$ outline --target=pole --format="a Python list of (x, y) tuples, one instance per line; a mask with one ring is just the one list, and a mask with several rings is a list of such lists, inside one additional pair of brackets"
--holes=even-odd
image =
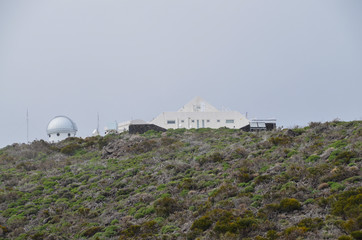
[(29, 120), (28, 111), (28, 107), (27, 109), (26, 116), (27, 130), (27, 143), (29, 143)]

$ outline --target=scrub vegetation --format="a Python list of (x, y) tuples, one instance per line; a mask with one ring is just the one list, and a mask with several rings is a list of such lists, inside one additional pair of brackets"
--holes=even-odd
[(325, 123), (310, 123), (308, 127), (249, 133), (233, 129), (169, 130), (163, 133), (151, 131), (140, 135), (121, 134), (86, 138), (70, 138), (54, 145), (40, 140), (29, 144), (13, 144), (0, 150), (0, 239), (205, 239), (253, 239), (257, 240), (296, 239), (362, 239), (362, 189), (361, 185), (362, 135), (362, 121), (346, 122), (334, 121)]

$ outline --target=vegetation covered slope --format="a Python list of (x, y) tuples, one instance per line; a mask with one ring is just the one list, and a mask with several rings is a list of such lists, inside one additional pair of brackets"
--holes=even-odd
[(335, 122), (311, 123), (309, 127), (250, 133), (228, 129), (170, 130), (164, 133), (148, 132), (142, 135), (132, 135), (126, 134), (87, 138), (71, 138), (56, 144), (39, 141), (28, 144), (14, 144), (0, 150), (0, 239), (242, 239), (361, 239), (362, 217), (361, 211), (362, 197), (361, 176), (362, 142), (362, 122)]

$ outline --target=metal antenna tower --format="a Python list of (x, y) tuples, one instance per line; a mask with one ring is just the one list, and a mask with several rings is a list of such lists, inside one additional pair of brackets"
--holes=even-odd
[(97, 130), (99, 133), (99, 113), (97, 111)]
[(27, 131), (27, 143), (29, 143), (29, 118), (28, 113), (28, 109), (27, 107), (26, 117)]

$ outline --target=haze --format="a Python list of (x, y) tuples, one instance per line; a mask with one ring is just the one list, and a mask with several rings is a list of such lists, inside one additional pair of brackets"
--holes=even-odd
[(89, 136), (97, 124), (97, 111), (100, 116), (100, 128), (115, 120), (119, 122), (138, 118), (148, 121), (165, 111), (176, 111), (195, 96), (200, 96), (218, 108), (226, 107), (243, 113), (248, 112), (248, 118), (276, 117), (278, 126), (290, 127), (307, 124), (313, 121), (331, 121), (336, 118), (347, 121), (361, 119), (362, 57), (362, 0), (305, 0), (301, 1), (279, 0), (230, 0), (226, 1), (206, 0), (159, 1), (73, 0), (52, 1), (46, 0), (0, 0), (0, 147), (17, 142), (26, 142), (26, 111), (29, 110), (29, 140), (46, 139), (46, 125), (55, 115), (67, 115), (77, 123), (79, 129), (78, 136), (84, 137)]

